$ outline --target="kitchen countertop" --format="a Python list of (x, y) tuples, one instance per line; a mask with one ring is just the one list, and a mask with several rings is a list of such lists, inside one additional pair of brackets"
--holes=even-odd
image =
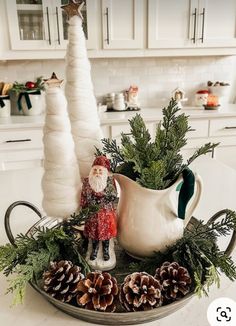
[[(147, 121), (154, 121), (162, 119), (162, 108), (143, 108), (139, 111), (135, 111), (113, 112), (105, 112), (100, 114), (101, 124), (108, 124), (121, 123), (133, 117), (136, 113), (140, 113), (143, 118)], [(228, 104), (221, 108), (223, 109), (211, 110), (206, 110), (202, 108), (198, 107), (185, 107), (179, 112), (187, 114), (191, 119), (209, 118), (236, 117), (236, 104)]]
[[(24, 304), (16, 307), (11, 307), (12, 296), (4, 294), (7, 287), (7, 279), (0, 273), (0, 307), (1, 325), (34, 326), (62, 326), (66, 325), (71, 326), (87, 326), (92, 325), (69, 316), (60, 311), (49, 303), (38, 293), (28, 285)], [(194, 214), (197, 218), (207, 220), (215, 213), (224, 208), (236, 210), (235, 192), (236, 184), (236, 171), (215, 160), (208, 158), (201, 158), (192, 165), (193, 169), (201, 175), (204, 185), (204, 192), (198, 208)], [(170, 315), (160, 320), (144, 324), (147, 326), (168, 326), (173, 325), (190, 326), (208, 326), (206, 315), (209, 304), (216, 298), (227, 297), (235, 300), (236, 286), (236, 282), (229, 281), (225, 276), (221, 276), (221, 286), (219, 290), (214, 285), (210, 290), (209, 297), (204, 297), (200, 299), (195, 296), (185, 307)], [(24, 214), (21, 218), (14, 234), (21, 232), (30, 223)], [(0, 244), (5, 243), (4, 227), (0, 227)], [(15, 184), (14, 187), (21, 190), (22, 185)], [(233, 255), (234, 262), (236, 259), (236, 252), (235, 249)], [(216, 176), (218, 176), (217, 181), (216, 187)], [(15, 222), (13, 218), (12, 225)], [(1, 221), (2, 226), (4, 221)], [(225, 243), (223, 245), (225, 249)]]
[[(108, 125), (112, 124), (125, 123), (137, 113), (140, 113), (143, 118), (147, 121), (156, 121), (161, 120), (162, 116), (162, 108), (143, 108), (139, 111), (108, 112), (100, 113), (100, 120), (102, 125)], [(199, 119), (231, 117), (236, 117), (236, 104), (228, 104), (223, 107), (217, 110), (205, 110), (201, 108), (197, 107), (185, 107), (180, 111), (186, 114), (192, 119)], [(44, 115), (39, 116), (12, 116), (8, 118), (0, 118), (0, 130), (15, 128), (14, 129), (25, 127), (26, 128), (42, 128), (44, 124)]]

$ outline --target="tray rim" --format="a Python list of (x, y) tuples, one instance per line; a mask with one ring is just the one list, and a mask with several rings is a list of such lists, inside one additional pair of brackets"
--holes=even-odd
[[(194, 290), (179, 300), (173, 302), (169, 304), (145, 311), (127, 312), (105, 312), (88, 310), (84, 308), (73, 305), (68, 303), (64, 303), (52, 297), (41, 289), (38, 285), (31, 281), (29, 283), (33, 288), (33, 289), (39, 293), (50, 303), (58, 309), (63, 312), (73, 316), (75, 318), (89, 322), (94, 322), (105, 325), (114, 325), (114, 321), (119, 322), (120, 325), (135, 325), (149, 322), (160, 319), (177, 311), (183, 307), (191, 300), (195, 297)], [(103, 323), (99, 322), (103, 320)], [(109, 315), (109, 319), (107, 318)]]

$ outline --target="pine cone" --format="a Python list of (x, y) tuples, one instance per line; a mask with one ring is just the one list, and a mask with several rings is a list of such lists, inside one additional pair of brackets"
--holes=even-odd
[(77, 266), (72, 264), (72, 262), (62, 260), (58, 262), (51, 262), (48, 271), (44, 272), (43, 277), (43, 283), (44, 281), (43, 287), (46, 292), (53, 297), (63, 302), (70, 302), (72, 298), (76, 295), (77, 291), (77, 285), (80, 280), (84, 278), (84, 275), (80, 272), (81, 268)]
[(156, 273), (154, 277), (159, 281), (162, 286), (162, 292), (164, 304), (167, 304), (172, 302), (183, 297), (190, 291), (191, 283), (192, 283), (191, 278), (187, 269), (181, 266), (176, 262), (168, 263), (170, 262), (165, 262), (161, 267), (156, 269)]
[(108, 273), (96, 271), (88, 273), (85, 279), (81, 280), (78, 284), (77, 288), (78, 292), (77, 297), (76, 296), (78, 305), (90, 310), (105, 311), (111, 312), (115, 311), (116, 307), (114, 301), (118, 294), (118, 289), (117, 280)]
[(122, 305), (127, 311), (140, 311), (149, 310), (162, 305), (161, 287), (159, 281), (152, 276), (144, 272), (136, 272), (129, 275), (124, 279), (124, 283), (121, 286), (119, 298)]

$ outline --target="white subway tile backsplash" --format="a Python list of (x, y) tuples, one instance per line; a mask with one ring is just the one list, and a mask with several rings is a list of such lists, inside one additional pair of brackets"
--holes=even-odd
[[(212, 57), (187, 57), (175, 58), (171, 57), (157, 58), (119, 58), (91, 59), (91, 73), (94, 85), (95, 94), (99, 102), (108, 92), (119, 92), (128, 88), (132, 84), (138, 85), (140, 89), (140, 101), (143, 107), (161, 105), (167, 101), (176, 87), (180, 87), (184, 89), (189, 100), (185, 105), (192, 105), (194, 94), (199, 88), (205, 87), (208, 80), (216, 81), (217, 80), (231, 83), (231, 89), (229, 101), (233, 101), (236, 95), (236, 56), (218, 57), (210, 56)], [(42, 75), (46, 78), (50, 76), (53, 71), (57, 74), (59, 78), (65, 79), (65, 64), (64, 60), (29, 60), (25, 61), (11, 61), (0, 63), (0, 80), (24, 82)]]

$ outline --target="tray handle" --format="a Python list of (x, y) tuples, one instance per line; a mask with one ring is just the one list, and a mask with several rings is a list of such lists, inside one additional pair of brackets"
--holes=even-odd
[(25, 206), (31, 209), (38, 215), (41, 220), (43, 217), (41, 213), (36, 206), (26, 201), (16, 201), (9, 206), (5, 214), (4, 223), (6, 234), (11, 244), (15, 246), (15, 240), (11, 230), (10, 223), (10, 219), (11, 213), (14, 208), (18, 206)]
[[(234, 230), (231, 237), (230, 241), (226, 249), (225, 250), (225, 254), (229, 256), (232, 252), (234, 249), (236, 245), (236, 230)], [(207, 223), (208, 225), (215, 221), (222, 216), (228, 213), (229, 210), (225, 209), (224, 209), (222, 210), (221, 210), (216, 213), (209, 219)]]

